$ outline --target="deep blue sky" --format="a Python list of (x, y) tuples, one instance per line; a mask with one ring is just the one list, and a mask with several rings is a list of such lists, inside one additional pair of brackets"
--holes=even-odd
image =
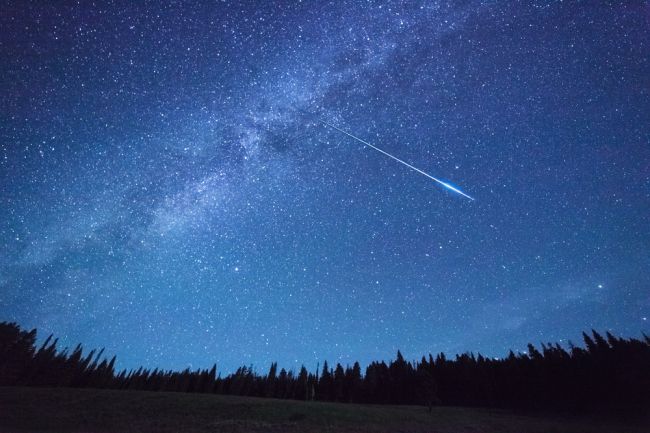
[[(593, 328), (632, 337), (650, 331), (650, 8), (648, 2), (535, 2), (531, 5), (501, 2), (336, 2), (166, 2), (166, 7), (152, 2), (55, 2), (4, 1), (0, 7), (0, 318), (62, 337), (63, 344), (105, 348), (122, 366), (207, 367), (216, 361), (223, 372), (250, 363), (264, 371), (272, 360), (286, 367), (391, 358), (399, 347), (409, 360), (439, 350), (452, 354), (471, 350), (493, 356), (524, 349), (527, 342), (579, 340), (581, 331)], [(458, 187), (476, 199), (472, 202), (320, 122), (321, 118)]]

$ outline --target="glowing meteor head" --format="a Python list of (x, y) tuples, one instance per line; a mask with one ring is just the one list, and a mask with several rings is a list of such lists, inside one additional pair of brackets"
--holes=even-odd
[(441, 184), (446, 188), (469, 199), (473, 201), (473, 200), (476, 200), (462, 191), (457, 187), (451, 184), (447, 181), (440, 181)]

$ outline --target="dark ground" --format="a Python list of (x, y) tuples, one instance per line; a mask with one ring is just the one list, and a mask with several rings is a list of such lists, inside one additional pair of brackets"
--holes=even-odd
[(521, 433), (560, 433), (569, 432), (650, 433), (650, 419), (613, 418), (598, 416), (523, 415), (502, 411), (468, 408), (440, 407), (429, 413), (426, 408), (410, 406), (384, 406), (307, 402), (197, 394), (57, 388), (32, 388), (0, 387), (0, 432), (189, 432), (352, 432)]

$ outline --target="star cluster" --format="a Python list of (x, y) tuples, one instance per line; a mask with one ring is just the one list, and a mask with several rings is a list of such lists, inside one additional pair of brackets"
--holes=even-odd
[[(63, 344), (106, 348), (123, 368), (143, 365), (171, 368), (217, 364), (226, 373), (245, 363), (264, 368), (273, 360), (286, 367), (390, 358), (398, 348), (409, 358), (432, 352), (478, 351), (494, 357), (525, 347), (526, 342), (579, 340), (580, 332), (592, 328), (633, 336), (650, 331), (646, 318), (650, 313), (650, 123), (648, 7), (644, 2), (580, 5), (569, 2), (396, 2), (168, 2), (53, 3), (9, 1), (0, 12), (1, 91), (0, 150), (0, 318), (62, 337)], [(476, 201), (467, 200), (319, 122), (325, 120), (468, 192)]]

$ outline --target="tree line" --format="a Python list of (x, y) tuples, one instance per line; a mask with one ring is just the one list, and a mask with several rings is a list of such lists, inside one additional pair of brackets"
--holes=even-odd
[(2, 322), (0, 326), (0, 385), (102, 388), (133, 390), (209, 393), (289, 399), (382, 404), (445, 405), (540, 409), (585, 410), (644, 410), (650, 407), (650, 339), (644, 334), (642, 339), (624, 339), (607, 332), (604, 336), (592, 330), (591, 334), (583, 333), (584, 347), (579, 347), (570, 343), (567, 350), (559, 344), (543, 343), (539, 349), (530, 343), (525, 353), (510, 352), (505, 358), (492, 358), (466, 353), (449, 360), (444, 354), (423, 356), (419, 361), (407, 361), (398, 350), (395, 360), (371, 362), (363, 373), (359, 362), (345, 367), (338, 363), (334, 367), (326, 362), (314, 372), (309, 372), (303, 365), (298, 372), (278, 368), (273, 362), (266, 374), (257, 373), (253, 368), (244, 366), (224, 377), (217, 374), (217, 368), (178, 371), (144, 368), (116, 371), (114, 355), (110, 360), (102, 351), (91, 350), (85, 354), (80, 344), (72, 350), (57, 348), (58, 340), (50, 336), (40, 346), (36, 346), (37, 330), (24, 331), (16, 323)]

